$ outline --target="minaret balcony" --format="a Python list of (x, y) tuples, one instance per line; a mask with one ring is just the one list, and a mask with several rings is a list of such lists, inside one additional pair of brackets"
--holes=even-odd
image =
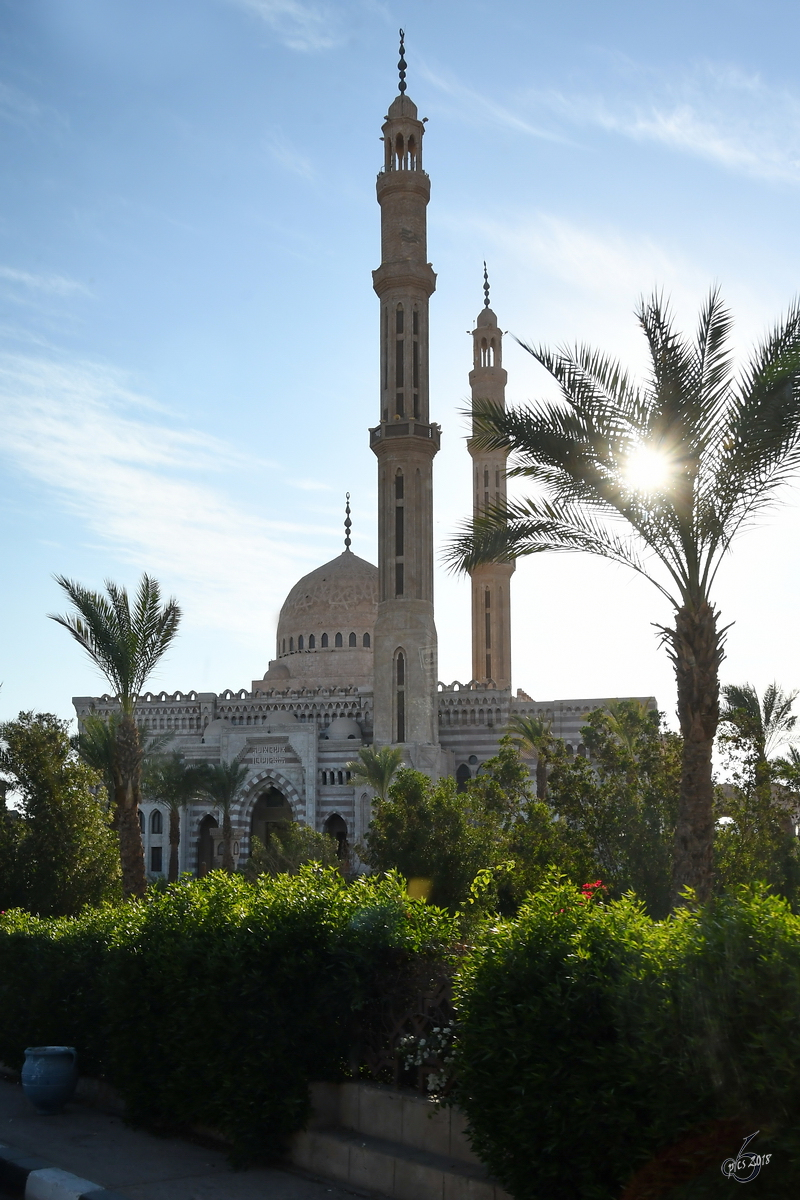
[(429, 424), (412, 419), (402, 419), (391, 422), (383, 422), (379, 425), (370, 429), (370, 447), (376, 451), (380, 444), (390, 439), (404, 438), (423, 439), (432, 445), (435, 454), (440, 448), (441, 428), (437, 423)]

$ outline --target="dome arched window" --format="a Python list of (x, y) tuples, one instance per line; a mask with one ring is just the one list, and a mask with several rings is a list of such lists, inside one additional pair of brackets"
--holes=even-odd
[(292, 653), (294, 652), (294, 641), (293, 637), (290, 637), (289, 642), (289, 652)]
[(335, 648), (343, 648), (343, 637), (340, 632), (335, 634)]
[(357, 646), (357, 638), (355, 632), (351, 632), (349, 636), (348, 643), (350, 648), (353, 648)]
[(301, 651), (304, 649), (304, 639), (303, 635), (299, 635), (298, 640), (298, 650)]
[(370, 648), (371, 643), (370, 634), (366, 631), (363, 636), (362, 643), (364, 648)]
[(321, 637), (321, 648), (328, 648), (329, 643), (328, 634), (324, 632)]
[(308, 640), (308, 646), (309, 650), (315, 649), (316, 643), (314, 634), (310, 634)]

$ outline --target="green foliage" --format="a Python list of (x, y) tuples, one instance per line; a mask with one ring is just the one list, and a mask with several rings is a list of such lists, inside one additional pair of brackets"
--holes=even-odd
[(197, 1124), (217, 1129), (232, 1141), (237, 1160), (277, 1155), (308, 1116), (308, 1080), (341, 1077), (351, 1041), (354, 1016), (375, 993), (375, 981), (421, 955), (443, 956), (455, 936), (454, 923), (441, 911), (409, 899), (399, 878), (362, 879), (348, 885), (337, 870), (309, 866), (293, 876), (263, 876), (254, 884), (222, 872), (149, 891), (145, 900), (84, 913), (73, 920), (40, 921), (17, 911), (0, 916), (0, 1060), (19, 1067), (25, 1046), (45, 1042), (76, 1045), (84, 1071), (103, 1072), (124, 1097), (131, 1119), (155, 1129), (178, 1129)]
[(792, 903), (796, 910), (800, 905), (800, 844), (794, 833), (793, 815), (797, 809), (797, 752), (792, 746), (786, 759), (768, 757), (792, 735), (797, 720), (790, 710), (798, 693), (788, 693), (774, 683), (766, 688), (762, 699), (751, 684), (729, 685), (722, 689), (725, 704), (722, 711), (718, 744), (727, 785), (716, 789), (715, 875), (718, 891), (761, 880)]
[(653, 922), (632, 897), (606, 904), (558, 878), (528, 899), (515, 920), (494, 920), (484, 927), (457, 980), (457, 1099), (468, 1115), (475, 1149), (517, 1200), (616, 1200), (627, 1182), (626, 1196), (692, 1199), (728, 1195), (731, 1183), (720, 1172), (721, 1159), (736, 1153), (744, 1136), (759, 1129), (758, 1151), (774, 1152), (764, 1183), (774, 1196), (789, 1196), (800, 1172), (800, 1078), (795, 1067), (800, 1048), (800, 921), (780, 899), (755, 892), (724, 896), (702, 909), (685, 908), (664, 922)]
[(373, 746), (363, 746), (358, 751), (358, 758), (345, 764), (355, 782), (370, 786), (382, 800), (386, 799), (388, 789), (402, 762), (402, 750), (396, 747), (387, 746), (376, 750)]
[(590, 713), (582, 735), (593, 762), (578, 756), (572, 763), (562, 759), (554, 768), (549, 785), (549, 801), (570, 830), (565, 840), (583, 871), (583, 880), (570, 873), (577, 883), (586, 880), (585, 868), (601, 877), (615, 897), (631, 889), (646, 903), (649, 913), (659, 918), (669, 910), (671, 854), (681, 776), (681, 739), (662, 729), (660, 715), (630, 699)]
[(317, 863), (325, 867), (338, 866), (338, 845), (334, 838), (323, 832), (318, 832), (308, 826), (292, 822), (284, 824), (277, 824), (269, 833), (268, 843), (264, 845), (257, 836), (253, 838), (250, 857), (244, 868), (244, 875), (253, 881), (261, 875), (296, 874), (300, 868), (310, 863)]
[(51, 614), (51, 619), (66, 628), (105, 676), (119, 700), (124, 713), (132, 715), (136, 700), (147, 679), (175, 638), (181, 618), (181, 609), (172, 597), (162, 608), (160, 584), (152, 577), (144, 573), (132, 605), (125, 588), (107, 580), (105, 596), (63, 576), (56, 576), (56, 581), (72, 603), (74, 611), (64, 616)]
[(0, 754), (0, 769), (21, 798), (20, 816), (15, 819), (3, 808), (0, 812), (0, 908), (19, 906), (44, 916), (75, 914), (84, 906), (119, 896), (119, 856), (117, 839), (105, 809), (105, 793), (98, 775), (79, 760), (71, 745), (66, 723), (50, 714), (35, 714), (28, 712), (0, 727), (8, 748)]
[(401, 767), (389, 789), (387, 800), (375, 800), (373, 818), (360, 852), (367, 863), (378, 871), (397, 870), (407, 879), (428, 881), (427, 895), (431, 902), (454, 912), (461, 906), (478, 871), (498, 861), (498, 846), (502, 849), (503, 813), (485, 806), (480, 795), (470, 790), (458, 794), (453, 778), (443, 778), (434, 784), (425, 774)]

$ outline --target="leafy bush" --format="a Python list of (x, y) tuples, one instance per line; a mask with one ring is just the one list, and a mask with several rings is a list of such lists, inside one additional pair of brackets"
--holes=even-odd
[(265, 845), (258, 837), (252, 837), (251, 854), (242, 871), (248, 879), (254, 880), (263, 874), (294, 874), (304, 865), (314, 862), (326, 866), (339, 866), (337, 841), (332, 836), (296, 822), (276, 824)]
[(118, 840), (103, 804), (106, 798), (100, 775), (80, 761), (70, 742), (67, 723), (50, 714), (20, 713), (17, 719), (0, 725), (0, 735), (7, 745), (0, 753), (0, 775), (20, 795), (21, 814), (13, 820), (0, 799), (0, 908), (20, 906), (44, 916), (70, 915), (87, 905), (117, 898), (121, 894)]
[[(592, 760), (579, 756), (570, 762), (562, 755), (557, 761), (549, 781), (549, 801), (567, 828), (563, 840), (572, 852), (574, 862), (591, 862), (589, 878), (600, 876), (616, 898), (633, 889), (652, 917), (665, 917), (669, 910), (673, 842), (680, 782), (682, 742), (677, 735), (664, 730), (662, 715), (648, 710), (638, 701), (616, 701), (589, 714), (581, 733)], [(579, 883), (567, 861), (561, 869)]]
[(398, 870), (407, 880), (425, 881), (425, 892), (432, 903), (455, 911), (464, 901), (474, 878), (481, 869), (501, 861), (503, 844), (501, 812), (484, 804), (482, 797), (469, 792), (458, 793), (453, 778), (444, 778), (434, 783), (424, 773), (401, 767), (389, 789), (387, 798), (373, 801), (373, 818), (360, 851), (365, 861), (378, 871)]
[(44, 921), (16, 911), (0, 917), (0, 1059), (19, 1067), (26, 1045), (48, 1042), (77, 1045), (83, 1070), (101, 1071), (124, 1096), (132, 1120), (164, 1130), (200, 1124), (217, 1129), (232, 1141), (236, 1158), (276, 1155), (308, 1116), (308, 1080), (340, 1076), (347, 1056), (355, 1013), (372, 999), (375, 981), (390, 967), (424, 954), (442, 955), (456, 934), (452, 922), (443, 912), (408, 899), (397, 877), (346, 884), (339, 871), (310, 866), (293, 876), (263, 877), (255, 884), (221, 873), (152, 890), (144, 901), (88, 912), (70, 921)]
[(486, 925), (456, 983), (458, 1100), (468, 1115), (477, 1152), (517, 1200), (601, 1200), (728, 1196), (731, 1187), (720, 1171), (722, 1159), (736, 1154), (743, 1138), (760, 1129), (756, 1150), (774, 1153), (763, 1180), (771, 1196), (790, 1196), (800, 1173), (800, 921), (782, 900), (753, 892), (721, 897), (703, 910), (682, 909), (664, 922), (653, 922), (631, 896), (605, 904), (556, 879), (526, 902), (516, 919)]

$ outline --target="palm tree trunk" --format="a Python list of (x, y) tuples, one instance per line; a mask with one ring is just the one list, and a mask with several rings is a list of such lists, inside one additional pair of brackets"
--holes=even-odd
[(180, 818), (180, 810), (173, 805), (170, 809), (169, 839), (170, 851), (168, 874), (168, 881), (173, 882), (177, 880), (179, 871)]
[(226, 809), (223, 814), (223, 861), (222, 866), (224, 871), (232, 873), (234, 869), (234, 862), (231, 848), (232, 838), (232, 826), (229, 811)]
[(719, 717), (719, 668), (724, 656), (723, 648), (724, 632), (719, 632), (716, 612), (707, 601), (695, 606), (684, 605), (677, 611), (675, 629), (664, 631), (676, 672), (678, 699), (678, 714), (683, 743), (681, 782), (678, 815), (675, 833), (671, 900), (674, 907), (682, 902), (680, 894), (686, 886), (693, 889), (699, 901), (703, 902), (710, 898), (713, 882), (713, 804), (712, 753)]
[(124, 714), (119, 724), (117, 734), (117, 773), (115, 794), (122, 875), (123, 893), (126, 898), (145, 895), (147, 886), (142, 839), (139, 821), (139, 807), (141, 776), (141, 753), (137, 726), (131, 714)]
[(540, 750), (537, 754), (536, 771), (536, 794), (538, 800), (543, 801), (546, 799), (547, 789), (547, 759)]

